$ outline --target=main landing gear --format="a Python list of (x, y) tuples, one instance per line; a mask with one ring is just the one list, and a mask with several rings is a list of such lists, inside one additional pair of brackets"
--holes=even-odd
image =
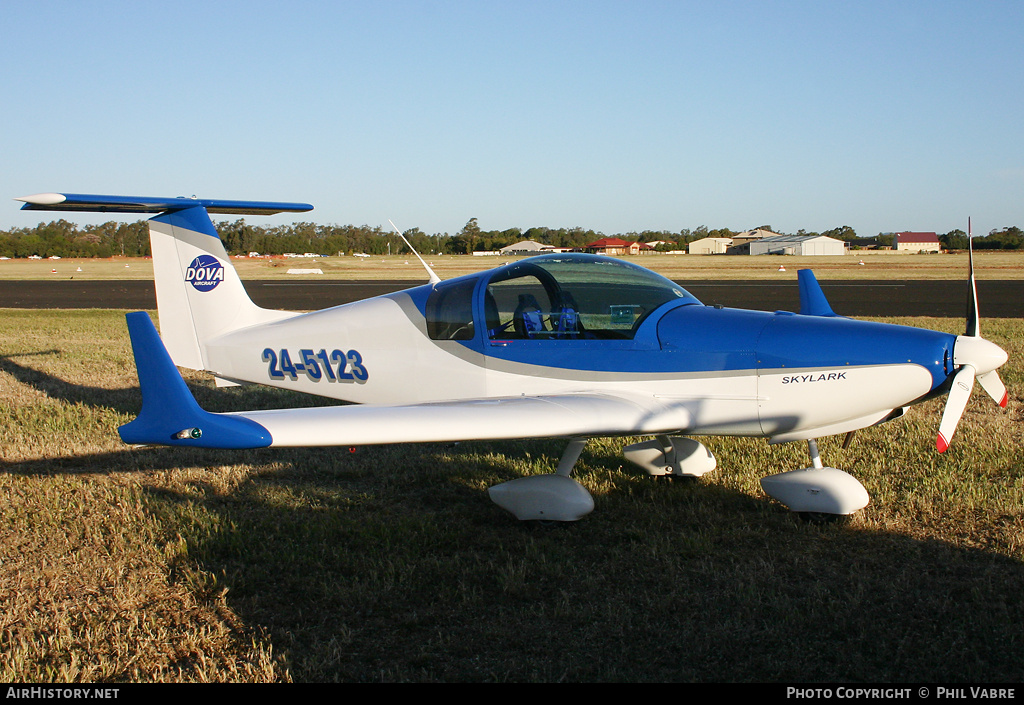
[[(523, 521), (575, 521), (594, 509), (594, 500), (585, 488), (569, 476), (588, 439), (573, 439), (564, 451), (555, 474), (523, 477), (491, 487), (488, 491), (491, 500)], [(716, 464), (714, 457), (702, 444), (689, 438), (660, 436), (654, 440), (627, 446), (623, 451), (625, 457), (653, 476), (686, 477), (696, 478), (714, 469)]]
[(585, 488), (569, 476), (588, 439), (573, 439), (564, 451), (555, 474), (522, 477), (489, 488), (488, 493), (492, 501), (513, 514), (521, 521), (564, 522), (577, 520), (594, 509), (594, 500)]
[[(588, 439), (572, 439), (565, 449), (554, 474), (521, 477), (489, 488), (488, 492), (491, 500), (523, 521), (565, 522), (578, 520), (593, 510), (594, 502), (590, 492), (569, 476)], [(821, 523), (854, 513), (869, 503), (868, 493), (856, 478), (842, 470), (823, 466), (815, 439), (810, 439), (807, 444), (812, 466), (762, 478), (761, 486), (767, 494), (810, 521)], [(653, 477), (697, 478), (715, 469), (715, 457), (698, 441), (684, 437), (658, 436), (653, 440), (630, 445), (623, 449), (624, 456)]]

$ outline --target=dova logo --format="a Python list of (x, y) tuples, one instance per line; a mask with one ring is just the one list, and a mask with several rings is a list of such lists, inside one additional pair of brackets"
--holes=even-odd
[(213, 289), (224, 280), (224, 268), (216, 258), (210, 255), (202, 255), (195, 258), (186, 270), (185, 279), (198, 291), (205, 292)]

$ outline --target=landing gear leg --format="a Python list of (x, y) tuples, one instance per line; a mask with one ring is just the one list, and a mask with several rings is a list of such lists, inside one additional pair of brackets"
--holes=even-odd
[(820, 457), (817, 444), (815, 439), (808, 439), (808, 450), (813, 469), (823, 469), (824, 467)]
[(564, 451), (560, 459), (556, 474), (565, 477), (569, 477), (573, 468), (589, 440), (588, 439), (572, 439)]

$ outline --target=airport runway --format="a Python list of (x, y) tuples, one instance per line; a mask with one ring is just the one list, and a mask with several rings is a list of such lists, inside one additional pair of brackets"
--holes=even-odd
[[(965, 281), (938, 280), (884, 281), (837, 280), (820, 283), (835, 313), (852, 316), (914, 316), (965, 317), (967, 290)], [(48, 280), (44, 281), (0, 281), (0, 307), (50, 309), (73, 308), (156, 309), (154, 282), (145, 280), (102, 281)], [(346, 303), (414, 286), (416, 281), (307, 281), (255, 280), (243, 282), (252, 299), (262, 307), (289, 310), (312, 310)], [(797, 281), (775, 282), (753, 280), (712, 281), (702, 280), (677, 282), (705, 304), (770, 311), (776, 310), (799, 311), (799, 297)], [(977, 283), (981, 317), (1002, 318), (1024, 318), (1024, 280), (982, 280)]]

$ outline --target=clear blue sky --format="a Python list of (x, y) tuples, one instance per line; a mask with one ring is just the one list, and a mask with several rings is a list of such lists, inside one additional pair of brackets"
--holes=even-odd
[[(835, 1), (578, 2), (542, 1), (195, 2), (0, 0), (0, 203), (0, 227), (34, 225), (51, 214), (20, 212), (12, 197), (47, 191), (304, 201), (317, 208), (299, 219), (322, 223), (388, 225), (454, 234), (473, 216), (483, 229), (580, 226), (609, 234), (656, 229), (772, 226), (783, 233), (850, 225), (862, 236), (897, 230), (950, 231), (973, 219), (975, 235), (1024, 221), (1024, 1)], [(284, 215), (250, 220), (270, 225), (295, 220)], [(77, 223), (104, 219), (73, 216)]]

